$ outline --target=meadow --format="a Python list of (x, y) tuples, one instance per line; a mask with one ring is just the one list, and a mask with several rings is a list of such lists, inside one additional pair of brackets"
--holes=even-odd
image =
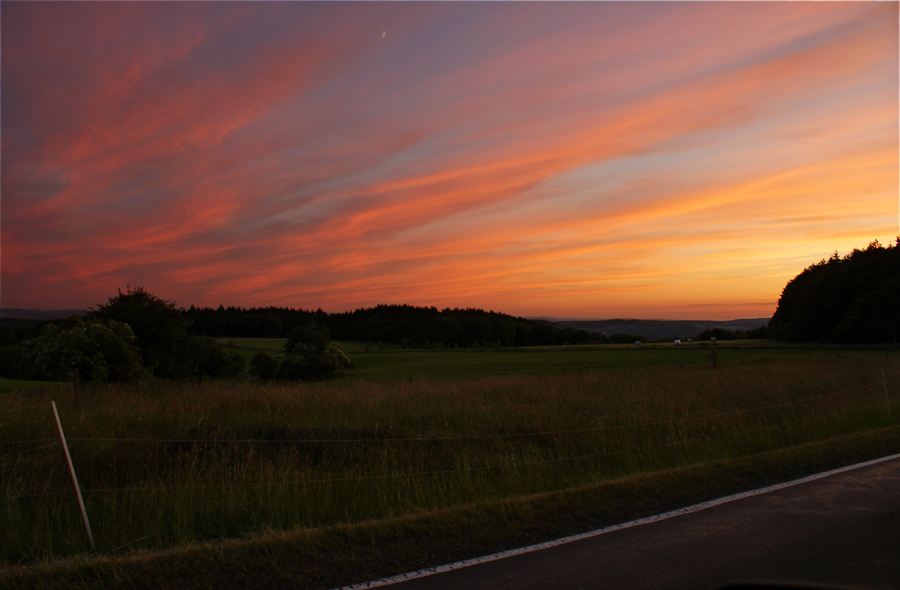
[(132, 385), (82, 386), (77, 407), (69, 383), (26, 389), (8, 386), (0, 396), (0, 469), (4, 496), (0, 500), (0, 559), (7, 564), (29, 564), (86, 553), (85, 531), (58, 437), (49, 400), (57, 402), (99, 553), (114, 556), (142, 550), (165, 550), (199, 542), (364, 523), (567, 490), (643, 474), (726, 461), (900, 424), (897, 389), (900, 382), (900, 355), (893, 351), (754, 348), (649, 347), (597, 349), (354, 352), (354, 369), (332, 381), (309, 384), (264, 384), (247, 381), (191, 383), (153, 381)]
[[(591, 345), (521, 348), (433, 349), (402, 349), (395, 346), (341, 341), (340, 345), (350, 354), (354, 365), (353, 370), (340, 373), (338, 381), (356, 381), (363, 380), (383, 382), (414, 378), (443, 380), (495, 376), (528, 375), (550, 375), (618, 368), (663, 367), (698, 367), (725, 364), (766, 363), (776, 358), (785, 360), (823, 354), (824, 350), (799, 347), (773, 347), (766, 341), (742, 341), (713, 345), (705, 342), (674, 346), (670, 343), (634, 345)], [(281, 355), (285, 339), (221, 339), (219, 342), (249, 359), (260, 351), (275, 356)]]

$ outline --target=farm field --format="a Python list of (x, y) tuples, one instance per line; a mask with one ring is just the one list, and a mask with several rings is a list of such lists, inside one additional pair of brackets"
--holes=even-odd
[[(354, 369), (339, 374), (339, 380), (357, 380), (388, 381), (415, 378), (451, 379), (517, 375), (552, 375), (603, 369), (672, 366), (683, 368), (732, 364), (765, 363), (773, 360), (833, 354), (877, 354), (877, 351), (836, 351), (825, 349), (769, 346), (768, 341), (742, 341), (712, 346), (707, 343), (684, 344), (676, 347), (671, 344), (617, 345), (490, 349), (404, 350), (358, 342), (341, 341), (341, 345), (354, 363)], [(236, 339), (229, 341), (222, 339), (221, 344), (231, 343), (234, 349), (249, 358), (261, 351), (280, 355), (285, 339)]]
[[(668, 470), (722, 463), (844, 436), (881, 430), (899, 425), (900, 355), (895, 351), (717, 347), (714, 367), (711, 348), (648, 347), (640, 349), (471, 350), (352, 353), (355, 368), (333, 381), (311, 384), (262, 384), (242, 381), (193, 384), (154, 381), (128, 386), (83, 386), (77, 409), (63, 384), (28, 391), (9, 387), (0, 397), (0, 468), (4, 493), (0, 509), (0, 557), (5, 564), (26, 564), (86, 553), (85, 531), (57, 436), (50, 400), (56, 398), (99, 553), (122, 557), (140, 550), (160, 551), (223, 539), (250, 539), (285, 531), (316, 531), (556, 493)], [(473, 525), (463, 514), (449, 526), (463, 528)]]
[(773, 354), (773, 349), (690, 346), (675, 347), (671, 345), (660, 346), (646, 345), (639, 348), (632, 346), (599, 345), (592, 347), (556, 347), (529, 349), (466, 349), (435, 351), (394, 351), (351, 354), (355, 369), (343, 373), (341, 377), (347, 380), (387, 381), (412, 378), (445, 379), (522, 375), (559, 375), (598, 370), (651, 367), (696, 368), (723, 364), (765, 363), (771, 361), (776, 354), (783, 358), (803, 357), (804, 351), (786, 348)]

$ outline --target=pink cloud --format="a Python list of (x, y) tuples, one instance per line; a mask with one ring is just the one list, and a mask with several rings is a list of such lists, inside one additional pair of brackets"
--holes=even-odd
[[(895, 219), (897, 180), (896, 5), (807, 4), (746, 5), (710, 3), (702, 5), (418, 6), (401, 17), (389, 7), (287, 5), (280, 16), (321, 7), (318, 34), (293, 34), (287, 25), (272, 43), (253, 36), (244, 21), (276, 26), (250, 5), (139, 4), (3, 7), (24, 29), (10, 41), (4, 28), (4, 85), (23, 89), (4, 110), (3, 305), (63, 307), (56, 289), (91, 303), (128, 281), (187, 304), (289, 305), (334, 310), (394, 301), (457, 306), (478, 305), (515, 313), (605, 315), (612, 309), (648, 313), (664, 292), (679, 284), (676, 304), (692, 311), (690, 297), (713, 297), (726, 309), (744, 309), (727, 301), (729, 290), (771, 306), (790, 271), (798, 242), (813, 252), (830, 231), (842, 247), (868, 232), (894, 233), (884, 219)], [(371, 30), (379, 18), (396, 26), (383, 40)], [(7, 129), (10, 108), (28, 124)], [(163, 25), (168, 10), (179, 10), (178, 26)], [(587, 181), (607, 168), (622, 176), (614, 186), (608, 174)], [(460, 18), (472, 10), (481, 10), (482, 20)], [(232, 37), (247, 45), (228, 50)], [(65, 76), (48, 75), (65, 64)]]

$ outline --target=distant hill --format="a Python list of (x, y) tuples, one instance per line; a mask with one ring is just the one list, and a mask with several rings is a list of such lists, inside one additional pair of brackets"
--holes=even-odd
[(73, 315), (82, 316), (88, 315), (89, 311), (85, 310), (38, 310), (32, 309), (0, 308), (0, 325), (14, 326), (33, 325), (46, 321), (67, 318)]
[[(296, 322), (292, 316), (301, 315), (328, 325), (336, 337), (378, 341), (401, 341), (412, 336), (417, 343), (429, 340), (417, 332), (435, 316), (451, 314), (450, 309), (442, 312), (429, 308), (415, 308), (408, 306), (379, 306), (373, 309), (361, 310), (347, 314), (329, 314), (272, 308), (263, 310), (234, 308), (216, 310), (191, 308), (186, 313), (200, 333), (217, 336), (245, 336), (274, 337), (283, 336)], [(615, 334), (632, 334), (654, 340), (677, 338), (692, 338), (705, 330), (718, 328), (733, 331), (747, 331), (768, 324), (769, 318), (738, 319), (729, 321), (612, 319), (608, 320), (572, 320), (543, 317), (527, 319), (529, 323), (568, 330), (565, 335), (553, 333), (564, 340), (575, 343), (588, 340), (572, 333), (573, 330), (608, 336)], [(0, 308), (0, 325), (15, 326), (35, 325), (47, 321), (87, 315), (89, 310), (47, 310)], [(506, 323), (525, 320), (492, 312), (488, 313), (478, 310), (453, 310), (452, 315), (474, 315), (481, 320), (488, 319), (493, 323), (502, 318)], [(374, 329), (372, 315), (387, 316), (378, 318), (379, 329), (391, 324), (390, 335)], [(502, 339), (499, 334), (477, 334), (479, 340)], [(408, 326), (394, 334), (399, 316)], [(537, 339), (543, 345), (553, 340), (548, 333)], [(265, 318), (276, 324), (274, 333), (266, 323)], [(365, 325), (368, 332), (363, 334), (355, 327)], [(430, 334), (431, 341), (440, 340), (439, 334)], [(514, 344), (509, 338), (502, 338), (504, 345)], [(472, 340), (467, 329), (465, 335), (466, 343)], [(225, 322), (226, 317), (234, 321)]]
[(725, 321), (697, 320), (650, 320), (628, 319), (592, 320), (555, 320), (551, 318), (542, 319), (555, 326), (562, 328), (571, 328), (600, 334), (607, 336), (614, 334), (632, 334), (646, 337), (651, 340), (670, 339), (679, 338), (683, 339), (695, 337), (703, 331), (717, 328), (732, 331), (747, 331), (767, 325), (769, 318), (762, 318), (740, 319)]

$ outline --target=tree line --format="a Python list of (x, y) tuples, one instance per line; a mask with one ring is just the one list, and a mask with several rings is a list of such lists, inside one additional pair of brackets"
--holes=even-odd
[(461, 348), (560, 345), (610, 341), (601, 335), (476, 309), (444, 309), (389, 304), (337, 314), (288, 308), (180, 308), (140, 288), (128, 288), (83, 317), (76, 316), (36, 326), (0, 327), (0, 377), (19, 379), (68, 380), (77, 374), (81, 380), (134, 381), (152, 376), (167, 379), (235, 378), (248, 369), (243, 355), (216, 344), (215, 338), (255, 337), (287, 339), (282, 356), (259, 354), (250, 360), (250, 375), (263, 380), (313, 380), (325, 378), (351, 365), (350, 359), (333, 339), (352, 340), (419, 348)]
[(112, 297), (83, 318), (77, 316), (32, 327), (0, 327), (0, 376), (17, 379), (68, 380), (77, 374), (80, 380), (122, 382), (139, 380), (152, 376), (175, 380), (233, 377), (245, 372), (246, 364), (242, 355), (219, 347), (214, 339), (194, 334), (182, 310), (138, 287)]
[(900, 337), (900, 236), (895, 243), (884, 247), (876, 240), (863, 249), (856, 249), (841, 258), (837, 253), (808, 267), (784, 286), (775, 312), (768, 324), (769, 337), (780, 340), (798, 342), (855, 343), (895, 343)]
[(407, 305), (379, 305), (350, 312), (328, 314), (322, 310), (310, 311), (300, 309), (271, 307), (246, 309), (238, 307), (201, 308), (191, 307), (185, 311), (194, 331), (200, 334), (217, 337), (286, 337), (298, 326), (316, 324), (326, 327), (333, 339), (387, 344), (411, 348), (449, 348), (543, 346), (571, 344), (601, 343), (606, 341), (602, 335), (572, 328), (563, 328), (501, 313), (468, 308), (439, 310), (435, 307), (419, 307)]
[[(484, 310), (385, 305), (334, 314), (290, 308), (180, 308), (139, 288), (127, 288), (84, 317), (74, 317), (37, 326), (0, 327), (0, 378), (66, 380), (76, 371), (84, 380), (131, 381), (151, 376), (172, 379), (232, 378), (243, 374), (247, 367), (244, 356), (217, 345), (214, 338), (287, 338), (284, 354), (278, 359), (261, 353), (251, 360), (250, 373), (260, 379), (314, 380), (351, 366), (350, 359), (332, 339), (380, 343), (413, 348), (462, 348), (546, 346), (647, 341), (643, 337), (625, 334), (604, 335)], [(775, 313), (767, 326), (745, 332), (716, 329), (700, 333), (699, 339), (768, 338), (791, 342), (860, 343), (895, 343), (900, 337), (900, 237), (886, 248), (876, 241), (843, 257), (836, 254), (805, 269), (784, 287)]]

